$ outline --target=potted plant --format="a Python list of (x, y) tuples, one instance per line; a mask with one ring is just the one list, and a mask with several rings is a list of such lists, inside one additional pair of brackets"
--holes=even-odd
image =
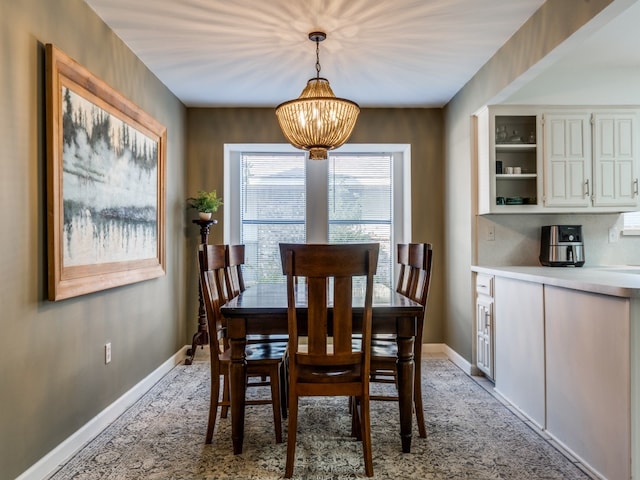
[(212, 213), (216, 212), (218, 208), (223, 204), (222, 199), (217, 197), (216, 189), (210, 192), (199, 191), (196, 196), (187, 198), (188, 206), (198, 211), (199, 216), (201, 220), (210, 220)]

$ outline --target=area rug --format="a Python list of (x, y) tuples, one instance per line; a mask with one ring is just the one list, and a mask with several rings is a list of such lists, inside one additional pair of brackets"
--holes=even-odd
[[(212, 445), (204, 444), (208, 409), (209, 387), (209, 367), (207, 362), (196, 362), (189, 366), (177, 366), (126, 412), (64, 465), (50, 479), (55, 480), (103, 480), (146, 479), (176, 480), (283, 479), (287, 443), (275, 444), (270, 406), (248, 406), (246, 410), (244, 451), (240, 456), (232, 453), (230, 418), (218, 420)], [(372, 402), (372, 437), (375, 479), (466, 479), (473, 480), (496, 479), (530, 480), (553, 479), (589, 479), (578, 467), (531, 429), (480, 386), (448, 360), (429, 358), (423, 361), (423, 391), (428, 435), (426, 439), (418, 438), (415, 423), (411, 454), (403, 454), (401, 450), (397, 404), (393, 402)], [(350, 437), (350, 421), (346, 399), (301, 399), (294, 478), (332, 480), (365, 478), (361, 444)], [(388, 385), (375, 385), (381, 389), (393, 388)]]

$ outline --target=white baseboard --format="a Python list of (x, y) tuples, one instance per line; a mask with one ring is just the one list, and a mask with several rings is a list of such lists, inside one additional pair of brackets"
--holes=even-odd
[(454, 350), (449, 347), (450, 346), (445, 345), (445, 353), (450, 360), (468, 375), (472, 375), (473, 369), (471, 363), (466, 360), (465, 358), (460, 355)]
[(184, 361), (189, 346), (185, 346), (146, 377), (92, 419), (27, 470), (15, 480), (36, 480), (45, 479), (55, 472), (61, 465), (75, 454), (87, 443), (94, 438), (147, 392), (165, 375), (178, 364)]
[(422, 353), (423, 355), (428, 354), (438, 354), (440, 353), (445, 354), (444, 350), (445, 344), (425, 343), (426, 344), (422, 344)]
[(469, 375), (472, 375), (474, 370), (472, 365), (464, 358), (446, 344), (423, 344), (422, 349), (423, 354), (443, 353), (448, 359), (462, 370)]

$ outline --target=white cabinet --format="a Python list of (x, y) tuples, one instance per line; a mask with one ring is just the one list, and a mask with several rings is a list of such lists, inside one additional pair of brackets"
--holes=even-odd
[(546, 389), (547, 421), (546, 428), (549, 434), (607, 479), (631, 479), (631, 455), (630, 330), (630, 299), (561, 288), (546, 285), (544, 297), (545, 306), (547, 373)]
[(493, 350), (494, 340), (493, 287), (494, 277), (486, 274), (476, 274), (476, 366), (490, 379), (494, 379), (494, 354)]
[(494, 300), (495, 308), (495, 390), (522, 412), (541, 428), (545, 426), (545, 377), (544, 310), (543, 285), (524, 281), (496, 276)]
[(478, 209), (480, 214), (491, 213), (519, 213), (535, 211), (538, 207), (541, 191), (540, 175), (541, 167), (538, 145), (540, 118), (536, 111), (507, 107), (484, 108), (476, 117), (477, 133), (478, 183)]
[(616, 112), (581, 110), (574, 111), (543, 114), (544, 155), (544, 207), (572, 207), (573, 211), (624, 211), (636, 208), (638, 204), (638, 165), (639, 159), (637, 141), (638, 120), (635, 111)]
[(527, 213), (620, 212), (637, 210), (640, 206), (638, 191), (638, 180), (640, 175), (639, 128), (638, 110), (630, 108), (527, 106), (494, 106), (484, 108), (475, 116), (477, 141), (476, 146), (478, 189), (478, 214), (499, 213)]
[(593, 118), (594, 145), (593, 158), (593, 206), (623, 206), (636, 207), (638, 203), (638, 157), (638, 121), (636, 113), (594, 113)]
[(495, 390), (556, 442), (572, 454), (599, 478), (610, 480), (640, 479), (640, 288), (635, 280), (609, 275), (600, 282), (596, 278), (600, 275), (579, 270), (573, 275), (565, 275), (569, 270), (548, 272), (538, 267), (476, 267), (475, 273), (493, 277), (494, 353)]
[(543, 119), (544, 131), (544, 206), (573, 207), (588, 207), (590, 203), (591, 155), (590, 114), (567, 114), (545, 114)]

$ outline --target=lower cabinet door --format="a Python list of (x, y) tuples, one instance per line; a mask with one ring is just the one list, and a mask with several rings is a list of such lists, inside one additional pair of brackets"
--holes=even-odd
[(631, 466), (630, 335), (630, 303), (628, 299), (549, 286), (545, 286), (547, 369), (547, 429), (550, 434), (606, 479), (631, 479)]
[(476, 337), (477, 367), (490, 379), (494, 378), (493, 341), (493, 298), (482, 296), (478, 296), (476, 303)]
[(502, 277), (496, 277), (494, 301), (495, 329), (495, 390), (542, 429), (545, 425), (545, 381), (544, 310), (543, 285)]

